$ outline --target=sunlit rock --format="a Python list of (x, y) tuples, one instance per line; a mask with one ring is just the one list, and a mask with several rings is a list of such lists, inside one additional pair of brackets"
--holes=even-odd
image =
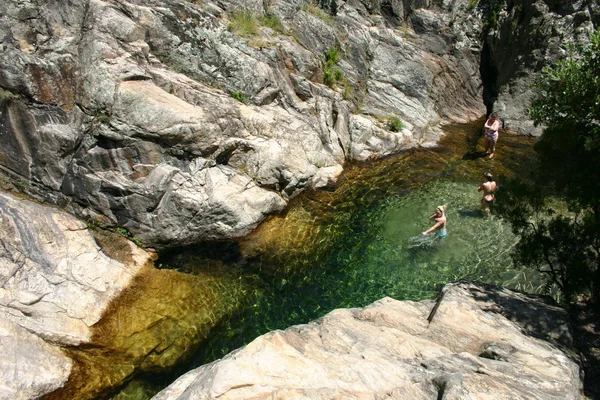
[(91, 327), (98, 322), (105, 308), (133, 278), (142, 266), (152, 261), (150, 254), (130, 243), (127, 255), (120, 260), (110, 259), (96, 242), (84, 223), (61, 211), (8, 195), (0, 192), (0, 235), (3, 246), (0, 255), (0, 277), (2, 285), (0, 291), (0, 314), (2, 318), (16, 323), (43, 338), (56, 343), (76, 345), (91, 339)]
[[(57, 209), (35, 203), (0, 192), (0, 319), (4, 321), (2, 331), (3, 366), (0, 370), (3, 384), (2, 393), (20, 393), (15, 397), (1, 397), (6, 398), (28, 398), (38, 396), (62, 386), (71, 371), (71, 361), (55, 346), (76, 345), (90, 342), (93, 335), (93, 327), (101, 318), (108, 306), (132, 280), (143, 266), (152, 261), (152, 255), (123, 239), (121, 249), (117, 252), (119, 240), (114, 238), (100, 247), (83, 222)], [(112, 253), (115, 258), (108, 257), (107, 252)]]
[(187, 373), (152, 399), (157, 400), (192, 399), (249, 399), (302, 398), (311, 399), (383, 397), (401, 399), (428, 399), (435, 398), (460, 399), (481, 398), (548, 399), (578, 399), (580, 386), (579, 367), (569, 350), (571, 345), (567, 314), (561, 309), (546, 303), (542, 298), (520, 294), (496, 287), (464, 283), (446, 285), (437, 301), (403, 302), (385, 298), (361, 309), (339, 309), (312, 323), (266, 334), (220, 360)]
[(210, 331), (233, 312), (243, 307), (246, 291), (243, 283), (233, 275), (229, 277), (223, 271), (209, 270), (193, 275), (170, 270), (158, 270), (150, 267), (143, 269), (128, 287), (105, 312), (101, 321), (93, 327), (90, 343), (86, 346), (70, 349), (68, 355), (76, 361), (68, 382), (60, 389), (49, 395), (48, 399), (82, 398), (93, 399), (108, 393), (139, 373), (163, 373), (191, 358), (207, 337)]
[(0, 359), (0, 399), (25, 400), (37, 398), (62, 386), (66, 381), (71, 371), (72, 361), (55, 346), (47, 343), (42, 339), (16, 324), (0, 318), (0, 351), (2, 355)]
[(188, 275), (172, 270), (157, 270), (152, 265), (155, 255), (142, 249), (115, 233), (89, 229), (83, 222), (57, 209), (0, 193), (0, 320), (0, 348), (4, 355), (0, 364), (0, 399), (28, 399), (46, 395), (48, 399), (95, 398), (110, 391), (135, 374), (142, 372), (164, 372), (193, 355), (211, 330), (232, 313), (244, 306), (248, 290), (236, 274), (213, 265)]
[[(0, 3), (0, 32), (7, 32), (0, 51), (2, 99), (0, 110), (0, 164), (11, 182), (25, 181), (20, 190), (83, 217), (95, 219), (106, 225), (125, 227), (148, 246), (166, 248), (210, 240), (243, 237), (270, 215), (281, 211), (291, 199), (304, 190), (334, 185), (339, 169), (348, 161), (376, 158), (440, 139), (440, 123), (474, 120), (484, 113), (478, 58), (469, 48), (478, 41), (479, 25), (462, 23), (470, 13), (457, 5), (423, 11), (426, 2), (412, 3), (410, 8), (394, 1), (390, 11), (378, 2), (322, 3), (323, 9), (297, 1), (187, 2), (166, 0), (146, 2), (128, 1), (119, 3), (81, 0), (37, 5), (26, 2)], [(235, 21), (241, 11), (254, 13), (256, 28), (252, 33), (237, 32)], [(386, 123), (390, 117), (404, 121), (403, 129), (390, 130)], [(268, 15), (278, 23), (271, 26), (261, 18)], [(452, 29), (445, 29), (452, 18), (456, 23)]]

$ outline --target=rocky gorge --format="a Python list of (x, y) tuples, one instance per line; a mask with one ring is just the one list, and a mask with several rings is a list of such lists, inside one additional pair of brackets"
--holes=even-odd
[[(102, 398), (136, 374), (174, 367), (219, 321), (242, 303), (243, 286), (219, 286), (211, 272), (199, 277), (154, 268), (155, 251), (207, 241), (244, 237), (271, 214), (281, 211), (302, 191), (334, 187), (346, 163), (369, 160), (419, 146), (435, 146), (446, 123), (472, 121), (492, 109), (501, 113), (506, 129), (522, 134), (541, 134), (526, 116), (534, 74), (564, 54), (564, 44), (583, 42), (600, 20), (600, 8), (595, 1), (323, 1), (315, 3), (300, 0), (188, 1), (45, 1), (9, 0), (0, 5), (0, 167), (2, 175), (0, 204), (2, 351), (0, 398)], [(406, 339), (407, 346), (425, 341), (424, 350), (439, 349), (435, 357), (423, 356), (424, 363), (450, 363), (461, 371), (469, 363), (475, 374), (504, 376), (552, 369), (557, 375), (534, 376), (524, 386), (535, 384), (541, 399), (545, 382), (558, 382), (560, 398), (571, 398), (579, 389), (576, 365), (553, 346), (514, 335), (520, 329), (503, 320), (491, 322), (469, 306), (469, 324), (504, 325), (511, 335), (493, 334), (479, 342), (459, 343), (428, 337)], [(216, 364), (187, 375), (158, 398), (174, 398), (217, 392), (209, 376), (221, 367)], [(397, 373), (425, 384), (405, 390), (427, 397), (447, 386), (458, 393), (471, 383), (468, 377), (454, 385), (448, 376), (421, 371)], [(403, 315), (420, 314), (412, 329), (421, 330), (432, 303), (398, 305), (387, 299), (362, 311), (339, 311), (342, 327), (350, 317), (391, 303), (396, 322)], [(287, 395), (332, 397), (335, 384), (295, 389), (282, 383), (278, 391), (248, 392), (247, 396)], [(490, 343), (499, 341), (503, 359), (518, 360), (519, 368), (477, 359)], [(372, 378), (362, 378), (366, 386), (340, 392), (363, 399), (380, 389), (402, 399), (403, 389), (369, 386)], [(268, 336), (276, 343), (294, 341), (294, 346), (309, 346), (295, 329)], [(238, 356), (262, 358), (256, 347), (270, 349), (263, 339), (226, 359), (223, 366)], [(529, 347), (538, 348), (547, 364), (519, 364), (534, 357)], [(367, 341), (363, 328), (346, 334), (360, 343)], [(307, 337), (320, 336), (311, 324), (305, 331)], [(396, 326), (385, 335), (408, 335)], [(526, 391), (510, 393), (516, 398), (531, 398)], [(315, 362), (300, 358), (292, 361), (307, 366)], [(185, 288), (176, 296), (172, 287)], [(393, 357), (406, 357), (405, 349)]]

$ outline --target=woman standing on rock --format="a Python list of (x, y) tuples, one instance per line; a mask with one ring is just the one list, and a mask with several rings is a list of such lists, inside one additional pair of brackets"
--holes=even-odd
[(498, 138), (498, 130), (499, 132), (501, 122), (496, 113), (492, 113), (487, 120), (484, 125), (485, 134), (485, 153), (490, 155), (487, 157), (491, 160), (494, 156), (495, 148)]

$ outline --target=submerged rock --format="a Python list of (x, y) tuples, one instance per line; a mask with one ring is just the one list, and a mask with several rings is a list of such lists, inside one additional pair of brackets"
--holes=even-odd
[(87, 345), (69, 349), (67, 353), (75, 361), (75, 365), (67, 383), (58, 390), (46, 396), (46, 400), (79, 399), (93, 399), (105, 397), (128, 380), (136, 377), (141, 373), (164, 373), (192, 358), (214, 327), (243, 306), (245, 286), (236, 276), (229, 279), (223, 271), (208, 271), (191, 275), (171, 270), (157, 270), (153, 268), (144, 268), (105, 312), (102, 319), (93, 327), (91, 340)]
[(0, 349), (3, 355), (0, 365), (0, 399), (29, 399), (43, 396), (47, 399), (92, 399), (105, 395), (138, 373), (167, 371), (192, 356), (211, 330), (235, 311), (244, 307), (249, 284), (227, 268), (197, 266), (194, 276), (171, 270), (157, 270), (152, 265), (155, 255), (140, 248), (116, 233), (90, 229), (86, 224), (63, 211), (0, 192)]
[(385, 298), (361, 309), (339, 309), (314, 322), (268, 333), (220, 360), (187, 373), (152, 399), (157, 400), (192, 399), (251, 399), (293, 398), (312, 399), (347, 398), (444, 399), (492, 398), (533, 399), (578, 399), (581, 385), (577, 361), (571, 350), (571, 340), (567, 314), (561, 309), (548, 303), (541, 297), (522, 294), (496, 287), (465, 282), (445, 286), (437, 301), (401, 301)]
[(76, 345), (91, 340), (91, 326), (97, 323), (106, 307), (133, 278), (144, 265), (152, 262), (152, 255), (132, 244), (128, 243), (128, 254), (119, 261), (108, 257), (92, 236), (83, 222), (59, 210), (0, 193), (0, 234), (2, 245), (0, 269), (0, 314), (3, 319), (17, 323), (29, 331), (51, 342), (69, 345)]
[(0, 399), (34, 398), (58, 388), (65, 382), (71, 371), (72, 363), (57, 346), (76, 345), (89, 342), (92, 337), (92, 326), (97, 323), (108, 306), (130, 282), (143, 266), (152, 262), (152, 255), (124, 240), (124, 247), (119, 260), (108, 257), (82, 222), (60, 210), (37, 204), (0, 192), (0, 321), (2, 319), (0, 348), (3, 354), (0, 371)]

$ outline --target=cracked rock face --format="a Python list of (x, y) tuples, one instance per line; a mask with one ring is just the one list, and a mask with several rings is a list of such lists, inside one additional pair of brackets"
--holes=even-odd
[(143, 250), (116, 233), (91, 229), (84, 223), (63, 211), (0, 192), (0, 353), (0, 399), (5, 400), (40, 398), (55, 399), (87, 399), (102, 397), (135, 374), (169, 370), (192, 354), (220, 321), (246, 305), (246, 293), (251, 292), (239, 275), (214, 265), (191, 274), (155, 269), (152, 265), (155, 255)]
[(484, 95), (486, 103), (502, 117), (504, 128), (522, 134), (540, 136), (544, 127), (535, 127), (528, 117), (527, 109), (533, 96), (532, 83), (543, 67), (550, 65), (567, 55), (566, 46), (588, 43), (591, 32), (599, 26), (599, 8), (596, 1), (538, 0), (534, 1), (512, 0), (506, 2), (497, 15), (497, 20), (488, 33), (482, 57), (482, 66), (489, 90)]
[(21, 399), (35, 398), (62, 386), (70, 374), (72, 363), (55, 345), (75, 345), (88, 342), (91, 337), (91, 327), (100, 320), (102, 314), (108, 305), (131, 280), (140, 268), (152, 261), (149, 254), (129, 243), (122, 261), (109, 258), (101, 249), (82, 222), (59, 210), (0, 193), (0, 338), (0, 350), (3, 354), (0, 366), (0, 398)]
[[(245, 236), (269, 215), (281, 211), (292, 197), (305, 190), (334, 185), (344, 162), (372, 159), (420, 145), (432, 146), (440, 139), (442, 123), (472, 121), (491, 109), (500, 113), (505, 128), (523, 134), (541, 134), (527, 116), (532, 81), (542, 67), (562, 57), (564, 42), (582, 43), (599, 20), (599, 8), (591, 1), (509, 0), (491, 23), (487, 14), (467, 1), (320, 1), (321, 9), (300, 0), (258, 1), (88, 0), (32, 2), (3, 1), (0, 10), (0, 169), (22, 192), (108, 226), (124, 226), (148, 246), (163, 248)], [(235, 25), (242, 12), (252, 13), (255, 28), (247, 32)], [(398, 118), (404, 124), (391, 130), (389, 119)]]
[[(372, 159), (422, 144), (433, 144), (441, 134), (439, 124), (475, 119), (484, 113), (479, 75), (478, 34), (482, 24), (459, 2), (438, 6), (414, 1), (410, 8), (395, 0), (390, 7), (379, 2), (329, 2), (321, 13), (296, 0), (263, 1), (77, 1), (9, 1), (0, 3), (0, 91), (0, 166), (9, 179), (25, 193), (106, 225), (125, 227), (148, 246), (166, 248), (203, 241), (245, 236), (270, 214), (282, 210), (290, 199), (304, 190), (334, 185), (345, 161)], [(254, 12), (257, 30), (249, 34), (235, 30), (236, 12)], [(326, 66), (326, 53), (338, 48), (337, 64)], [(387, 120), (397, 116), (405, 125), (390, 131)], [(258, 18), (270, 15), (280, 25), (269, 25)]]
[(60, 387), (67, 379), (72, 367), (72, 361), (68, 358), (56, 347), (49, 344), (18, 325), (0, 318), (0, 351), (3, 355), (0, 359), (0, 399), (22, 400), (37, 398)]
[(130, 262), (124, 263), (110, 258), (103, 252), (88, 231), (85, 224), (66, 213), (0, 193), (1, 264), (0, 313), (3, 319), (17, 323), (31, 332), (47, 340), (63, 344), (75, 345), (90, 340), (90, 327), (100, 320), (104, 307), (123, 289), (142, 266), (151, 261), (149, 254), (130, 243)]
[(314, 322), (268, 333), (220, 360), (187, 373), (153, 398), (157, 400), (192, 399), (271, 399), (275, 398), (322, 399), (340, 398), (359, 399), (385, 398), (400, 399), (495, 399), (500, 398), (523, 399), (578, 399), (580, 385), (578, 364), (568, 355), (570, 339), (566, 312), (561, 309), (545, 303), (539, 297), (525, 295), (494, 287), (464, 282), (445, 286), (441, 300), (416, 302), (385, 298), (361, 309), (339, 309)]

